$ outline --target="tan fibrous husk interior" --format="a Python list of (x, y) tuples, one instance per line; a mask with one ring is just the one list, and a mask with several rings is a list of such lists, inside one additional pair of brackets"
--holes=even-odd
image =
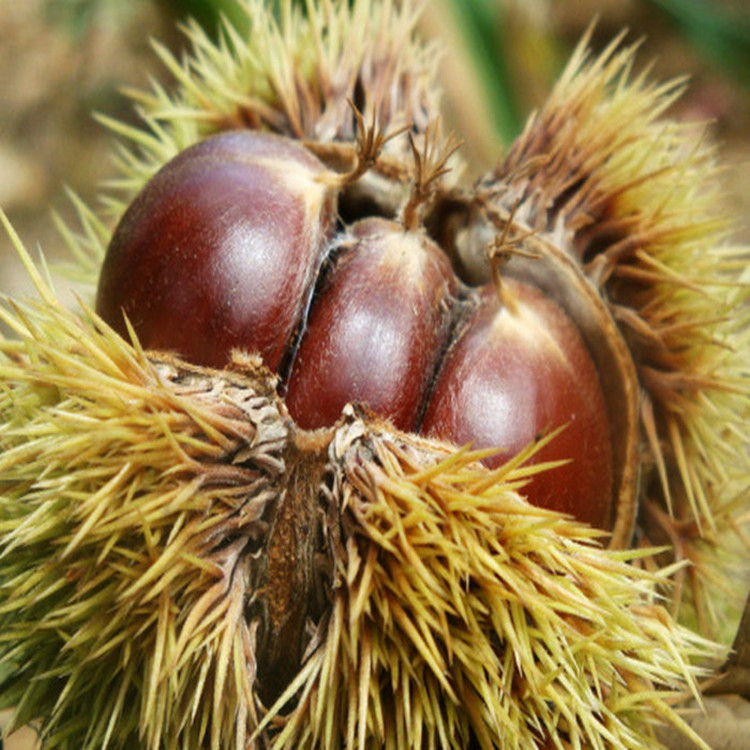
[[(491, 473), (477, 465), (478, 455), (401, 434), (351, 411), (322, 443), (297, 432), (275, 395), (273, 378), (251, 358), (240, 358), (232, 371), (205, 371), (146, 353), (120, 339), (88, 308), (66, 312), (16, 239), (17, 248), (41, 295), (38, 303), (7, 302), (1, 316), (18, 338), (0, 340), (0, 656), (0, 696), (22, 723), (39, 719), (49, 747), (285, 747), (464, 747), (471, 736), (488, 747), (584, 746), (653, 747), (651, 725), (662, 720), (682, 724), (670, 706), (696, 693), (702, 664), (720, 651), (673, 620), (685, 577), (693, 583), (682, 618), (698, 611), (704, 630), (723, 617), (705, 588), (730, 592), (746, 575), (746, 553), (729, 560), (747, 513), (747, 289), (737, 285), (740, 251), (727, 245), (712, 191), (713, 153), (687, 128), (658, 120), (677, 89), (629, 77), (633, 51), (613, 49), (591, 61), (582, 46), (550, 99), (498, 167), (475, 188), (487, 206), (573, 255), (606, 303), (633, 351), (638, 376), (644, 469), (638, 539), (642, 545), (669, 544), (672, 553), (602, 550), (605, 541), (580, 524), (528, 506), (519, 495), (533, 472), (520, 458)], [(60, 227), (83, 282), (94, 284), (114, 221), (148, 178), (173, 155), (209, 134), (233, 127), (262, 127), (303, 139), (319, 154), (333, 141), (343, 164), (356, 158), (354, 104), (388, 133), (411, 122), (416, 141), (435, 139), (434, 51), (413, 40), (413, 6), (370, 2), (308, 4), (308, 17), (286, 3), (277, 24), (260, 0), (244, 0), (252, 26), (247, 40), (228, 27), (218, 45), (191, 24), (192, 55), (178, 63), (160, 46), (156, 50), (177, 79), (176, 91), (131, 92), (147, 124), (144, 131), (104, 119), (127, 143), (117, 151), (117, 177), (107, 189), (105, 219), (77, 200), (81, 228)], [(265, 553), (282, 526), (275, 513), (291, 495), (289, 469), (304, 454), (323, 481), (300, 501), (316, 531), (314, 549), (299, 549), (306, 595), (324, 598), (306, 611), (296, 678), (277, 694), (264, 688), (258, 650), (284, 608), (259, 582), (274, 579)], [(407, 137), (389, 139), (371, 173), (407, 186), (414, 170)], [(454, 170), (434, 187), (452, 194), (460, 172)]]

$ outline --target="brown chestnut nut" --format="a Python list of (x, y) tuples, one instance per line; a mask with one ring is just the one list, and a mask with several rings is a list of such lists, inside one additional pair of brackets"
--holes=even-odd
[(361, 402), (402, 429), (413, 431), (435, 369), (449, 336), (451, 304), (458, 284), (446, 255), (421, 232), (409, 231), (392, 221), (373, 218), (354, 223), (338, 249), (333, 266), (315, 297), (289, 377), (286, 400), (291, 415), (303, 428), (315, 428), (332, 424), (338, 419), (345, 404), (351, 401)]
[[(103, 266), (97, 296), (97, 311), (124, 336), (127, 316), (144, 348), (172, 350), (190, 362), (222, 368), (235, 348), (258, 352), (268, 368), (279, 374), (287, 408), (299, 426), (307, 430), (335, 424), (347, 402), (359, 402), (405, 431), (417, 431), (461, 444), (502, 448), (492, 465), (516, 454), (545, 432), (566, 425), (562, 433), (536, 454), (536, 462), (571, 459), (571, 463), (540, 474), (527, 488), (531, 503), (567, 512), (600, 528), (611, 529), (613, 496), (622, 484), (613, 467), (612, 411), (605, 402), (587, 340), (545, 287), (512, 276), (503, 281), (501, 296), (493, 286), (468, 291), (454, 273), (448, 256), (423, 230), (378, 217), (361, 218), (335, 235), (337, 198), (343, 182), (299, 142), (268, 133), (235, 131), (201, 141), (164, 166), (135, 199), (115, 230)], [(467, 295), (477, 306), (462, 327), (455, 323)], [(552, 261), (534, 265), (546, 269)]]
[(602, 529), (610, 528), (612, 488), (612, 441), (601, 384), (589, 353), (577, 329), (555, 302), (531, 285), (511, 278), (504, 280), (502, 298), (491, 284), (478, 290), (478, 307), (443, 361), (421, 425), (422, 432), (461, 444), (472, 441), (476, 447), (501, 447), (503, 451), (488, 462), (494, 466), (511, 457), (547, 431), (565, 425), (565, 429), (535, 455), (534, 462), (571, 459), (570, 463), (538, 474), (525, 490), (531, 503), (565, 512)]
[(97, 312), (122, 335), (126, 335), (125, 315), (145, 348), (172, 350), (193, 363), (219, 367), (226, 364), (234, 347), (258, 351), (269, 368), (277, 371), (307, 303), (335, 221), (336, 195), (324, 178), (326, 167), (298, 142), (268, 133), (237, 131), (214, 136), (187, 149), (160, 170), (131, 204), (114, 232), (101, 272), (96, 302)]

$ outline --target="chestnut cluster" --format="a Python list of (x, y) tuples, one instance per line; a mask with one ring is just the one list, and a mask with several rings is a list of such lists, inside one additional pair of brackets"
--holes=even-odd
[(358, 402), (402, 430), (478, 447), (499, 448), (486, 462), (495, 467), (551, 431), (563, 428), (532, 460), (558, 464), (540, 474), (523, 490), (534, 504), (567, 512), (602, 529), (612, 527), (613, 463), (612, 430), (600, 378), (587, 344), (565, 310), (538, 286), (510, 275), (474, 286), (463, 279), (438, 232), (430, 234), (423, 225), (365, 211), (346, 217), (340, 206), (342, 179), (300, 142), (270, 133), (233, 130), (196, 143), (160, 169), (131, 204), (115, 230), (102, 268), (96, 305), (99, 315), (125, 337), (130, 325), (145, 349), (171, 350), (194, 364), (222, 368), (236, 349), (258, 352), (267, 367), (279, 375), (279, 387), (292, 418), (305, 430), (333, 425), (347, 402)]

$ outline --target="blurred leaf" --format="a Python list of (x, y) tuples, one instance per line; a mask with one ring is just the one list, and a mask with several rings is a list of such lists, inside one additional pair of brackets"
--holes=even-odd
[(247, 17), (239, 7), (236, 0), (160, 0), (161, 4), (171, 13), (179, 19), (184, 20), (191, 18), (195, 19), (208, 34), (215, 37), (218, 31), (222, 16), (226, 17), (237, 29), (241, 31), (247, 28), (248, 21)]
[(503, 142), (508, 143), (520, 133), (521, 123), (517, 103), (513, 88), (513, 81), (510, 75), (502, 35), (505, 11), (503, 3), (491, 0), (453, 0), (456, 16), (460, 21), (466, 41), (466, 46), (471, 52), (489, 98), (490, 109), (494, 124)]
[(663, 10), (678, 23), (684, 34), (699, 51), (746, 84), (750, 84), (750, 5), (742, 0), (714, 2), (706, 0), (649, 0), (655, 5)]
[(65, 3), (48, 2), (42, 8), (46, 22), (52, 25), (64, 27), (73, 37), (81, 37), (86, 33), (96, 9), (93, 4), (84, 0), (71, 0)]

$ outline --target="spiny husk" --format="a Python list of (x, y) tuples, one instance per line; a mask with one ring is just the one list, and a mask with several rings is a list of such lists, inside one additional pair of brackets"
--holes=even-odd
[[(281, 2), (277, 19), (269, 9), (267, 0), (237, 0), (248, 19), (249, 31), (241, 35), (229, 22), (222, 27), (218, 43), (193, 21), (185, 27), (191, 51), (181, 62), (159, 43), (153, 46), (177, 82), (172, 92), (154, 83), (151, 91), (129, 91), (148, 129), (134, 128), (102, 116), (101, 120), (130, 144), (120, 149), (118, 163), (120, 177), (110, 184), (115, 189), (109, 200), (111, 209), (117, 216), (160, 166), (197, 141), (222, 130), (244, 128), (268, 130), (306, 142), (309, 147), (343, 168), (351, 166), (358, 129), (355, 107), (367, 123), (376, 123), (386, 135), (408, 127), (417, 139), (424, 136), (438, 114), (435, 47), (417, 40), (415, 2), (356, 0), (352, 3), (308, 0), (304, 3)], [(403, 183), (410, 179), (411, 156), (408, 139), (387, 140), (371, 172)]]
[(519, 458), (492, 473), (479, 465), (475, 454), (394, 432), (387, 426), (347, 412), (321, 454), (327, 479), (312, 493), (327, 544), (309, 565), (327, 567), (326, 606), (307, 624), (304, 659), (273, 707), (260, 699), (265, 619), (256, 602), (274, 594), (263, 588), (263, 568), (289, 478), (290, 444), (304, 444), (274, 393), (274, 381), (252, 360), (238, 360), (237, 371), (208, 371), (150, 355), (125, 342), (85, 307), (79, 315), (64, 310), (19, 245), (19, 250), (42, 295), (38, 302), (7, 304), (1, 317), (20, 337), (0, 340), (0, 666), (0, 706), (17, 705), (16, 722), (38, 721), (45, 747), (227, 748), (466, 747), (472, 737), (484, 747), (532, 748), (546, 742), (554, 746), (652, 748), (651, 727), (662, 720), (683, 726), (670, 704), (698, 692), (699, 664), (720, 654), (716, 647), (673, 622), (654, 594), (668, 573), (651, 574), (631, 564), (638, 554), (602, 550), (592, 529), (526, 504), (517, 493), (533, 471)]
[(9, 303), (0, 317), (19, 337), (0, 341), (0, 663), (4, 666), (0, 704), (16, 707), (16, 724), (39, 720), (45, 747), (121, 747), (140, 739), (144, 747), (176, 746), (178, 738), (190, 738), (189, 746), (228, 747), (253, 720), (253, 631), (243, 616), (250, 595), (250, 577), (239, 563), (264, 536), (266, 506), (278, 498), (287, 432), (273, 397), (275, 382), (252, 360), (243, 374), (217, 376), (165, 360), (146, 359), (85, 308), (81, 317), (64, 310), (26, 259), (44, 298), (34, 303)]
[(586, 747), (657, 748), (651, 733), (652, 722), (677, 719), (670, 705), (692, 681), (683, 656), (701, 657), (707, 643), (675, 624), (653, 597), (657, 579), (628, 564), (632, 555), (601, 550), (591, 529), (528, 505), (516, 493), (533, 470), (522, 468), (525, 456), (491, 473), (476, 465), (477, 453), (452, 452), (358, 421), (338, 430), (330, 451), (336, 479), (329, 497), (342, 508), (342, 538), (335, 550), (338, 576), (324, 634), (314, 641), (307, 663), (278, 705), (298, 693), (299, 704), (286, 720), (272, 747), (465, 748), (476, 742), (486, 748)]
[(728, 244), (729, 226), (718, 189), (715, 151), (695, 125), (675, 123), (661, 117), (681, 91), (680, 81), (654, 85), (645, 74), (631, 75), (635, 47), (621, 48), (617, 38), (600, 57), (592, 59), (585, 38), (544, 107), (533, 116), (500, 165), (478, 186), (477, 195), (501, 219), (513, 221), (515, 235), (532, 230), (574, 257), (608, 305), (630, 346), (641, 389), (641, 427), (644, 438), (641, 528), (646, 544), (672, 543), (677, 559), (691, 559), (692, 594), (704, 628), (721, 623), (723, 616), (712, 611), (712, 598), (706, 592), (722, 581), (720, 600), (746, 591), (747, 551), (738, 550), (742, 571), (729, 582), (721, 548), (729, 542), (736, 556), (738, 544), (726, 539), (747, 511), (750, 464), (746, 427), (750, 418), (748, 288), (739, 279), (749, 251)]

